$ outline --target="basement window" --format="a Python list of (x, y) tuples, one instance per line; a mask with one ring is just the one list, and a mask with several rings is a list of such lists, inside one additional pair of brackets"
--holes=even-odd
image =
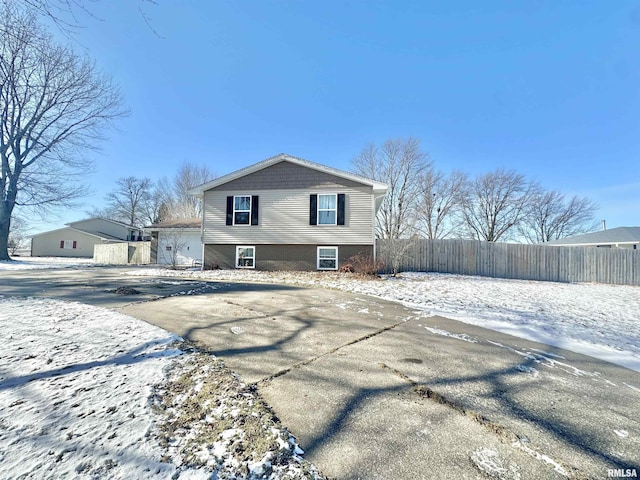
[(236, 246), (236, 268), (244, 268), (248, 269), (251, 268), (255, 268), (255, 246)]
[(317, 270), (337, 270), (338, 266), (338, 247), (317, 247)]

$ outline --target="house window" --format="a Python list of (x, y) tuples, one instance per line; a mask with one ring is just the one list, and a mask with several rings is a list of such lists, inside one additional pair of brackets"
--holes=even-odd
[(339, 225), (341, 226), (346, 224), (346, 194), (342, 193), (336, 194), (310, 194), (310, 214), (309, 225)]
[(172, 250), (172, 246), (170, 245), (166, 245), (166, 247), (165, 247), (167, 252), (171, 252)]
[(318, 225), (336, 225), (337, 221), (337, 195), (333, 194), (318, 194)]
[(226, 225), (230, 226), (235, 225), (259, 225), (259, 197), (256, 195), (252, 196), (248, 195), (240, 195), (236, 196), (227, 196), (226, 213)]
[(323, 247), (317, 247), (317, 270), (337, 270), (338, 266), (338, 247)]
[(234, 196), (234, 225), (250, 225), (251, 205), (251, 196)]
[(236, 246), (236, 268), (255, 268), (255, 246)]
[(60, 243), (60, 248), (63, 249), (76, 249), (77, 247), (77, 241), (67, 240), (61, 240)]

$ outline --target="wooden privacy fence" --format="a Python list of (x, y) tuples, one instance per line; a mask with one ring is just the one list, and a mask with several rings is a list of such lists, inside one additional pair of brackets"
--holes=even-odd
[(101, 264), (114, 264), (118, 265), (127, 264), (147, 264), (151, 263), (151, 242), (117, 242), (119, 243), (100, 244), (94, 245), (94, 262)]
[(592, 282), (640, 286), (640, 251), (628, 249), (585, 247), (565, 247), (538, 245), (497, 243), (455, 239), (445, 240), (410, 239), (377, 240), (377, 258), (383, 262), (385, 272), (391, 272), (395, 263), (399, 271), (414, 271), (447, 273), (518, 279), (565, 282)]

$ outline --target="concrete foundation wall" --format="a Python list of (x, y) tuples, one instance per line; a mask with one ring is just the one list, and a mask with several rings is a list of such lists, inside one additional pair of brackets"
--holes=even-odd
[[(255, 270), (274, 271), (313, 271), (317, 270), (317, 245), (255, 245)], [(206, 244), (204, 251), (204, 269), (217, 268), (231, 269), (235, 267), (236, 245), (222, 245)], [(325, 245), (338, 247), (338, 266), (344, 264), (352, 256), (359, 254), (367, 256), (373, 256), (373, 245)], [(245, 246), (254, 246), (247, 244)]]

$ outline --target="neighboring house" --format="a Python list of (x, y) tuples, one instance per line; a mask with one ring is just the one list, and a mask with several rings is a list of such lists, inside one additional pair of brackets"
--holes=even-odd
[(357, 254), (375, 257), (375, 216), (387, 190), (385, 184), (332, 168), (284, 154), (276, 156), (216, 179), (193, 189), (189, 193), (203, 197), (202, 239), (204, 246), (204, 268), (244, 268), (264, 270), (335, 270), (350, 257)]
[(94, 245), (117, 242), (142, 240), (142, 231), (121, 223), (98, 217), (96, 217), (67, 224), (62, 228), (33, 235), (31, 245), (31, 256), (83, 257), (92, 258), (94, 254)]
[(578, 235), (557, 240), (546, 242), (545, 245), (556, 246), (588, 246), (604, 248), (621, 248), (637, 250), (640, 244), (640, 227), (619, 227), (610, 229)]
[(152, 240), (151, 263), (176, 266), (183, 266), (202, 265), (201, 218), (195, 218), (193, 219), (179, 219), (171, 220), (155, 224), (145, 228), (146, 231), (150, 233)]

